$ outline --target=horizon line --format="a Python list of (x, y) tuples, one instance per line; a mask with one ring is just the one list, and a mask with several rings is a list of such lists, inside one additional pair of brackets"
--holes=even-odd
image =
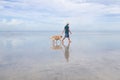
[[(60, 30), (13, 30), (15, 31), (10, 30), (8, 31), (0, 31), (1, 32), (44, 32), (44, 31), (48, 32), (46, 31), (51, 32), (56, 32), (60, 31), (63, 32)], [(120, 32), (120, 30), (72, 30), (72, 32), (80, 32), (78, 31), (83, 32)]]

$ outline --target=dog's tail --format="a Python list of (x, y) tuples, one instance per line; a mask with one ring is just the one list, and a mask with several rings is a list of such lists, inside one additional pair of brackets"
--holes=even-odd
[(51, 36), (50, 39), (53, 40), (54, 40), (53, 36)]

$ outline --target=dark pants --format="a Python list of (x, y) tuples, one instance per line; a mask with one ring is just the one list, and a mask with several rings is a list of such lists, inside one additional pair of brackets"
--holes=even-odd
[(69, 33), (65, 33), (65, 38), (69, 38)]

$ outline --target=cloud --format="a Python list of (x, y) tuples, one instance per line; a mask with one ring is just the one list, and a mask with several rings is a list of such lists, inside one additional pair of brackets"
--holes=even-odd
[(4, 25), (16, 26), (17, 25), (23, 24), (24, 22), (16, 19), (6, 20), (8, 19), (3, 19), (3, 21), (2, 19), (0, 23)]
[[(46, 17), (51, 16), (57, 16), (57, 17), (61, 16), (59, 17), (64, 16), (72, 16), (72, 17), (76, 15), (76, 13), (78, 17), (81, 13), (86, 13), (90, 14), (88, 13), (95, 14), (103, 14), (108, 12), (106, 11), (112, 12), (116, 12), (118, 11), (119, 13), (120, 6), (118, 5), (107, 5), (99, 3), (93, 3), (95, 2), (90, 3), (86, 1), (88, 0), (85, 1), (87, 2), (83, 2), (86, 0), (80, 0), (81, 3), (78, 4), (73, 2), (73, 0), (72, 1), (70, 0), (44, 0), (45, 1), (41, 0), (36, 0), (38, 1), (30, 0), (23, 0), (20, 2), (13, 2), (3, 1), (3, 4), (1, 4), (5, 7), (6, 5), (9, 9), (4, 8), (6, 9), (2, 11), (5, 12), (3, 13), (8, 12), (11, 16), (12, 14), (14, 15), (20, 16), (20, 15), (25, 17), (26, 16), (30, 17), (32, 14), (34, 18), (35, 14), (37, 17), (40, 16), (45, 16), (43, 17), (48, 16)], [(78, 3), (78, 0), (74, 0), (77, 1)], [(16, 12), (16, 14), (15, 14), (15, 10)]]
[[(36, 28), (40, 29), (40, 30), (49, 28), (49, 26), (52, 26), (51, 29), (61, 29), (55, 26), (59, 25), (61, 26), (68, 22), (70, 22), (74, 27), (75, 25), (75, 29), (80, 28), (78, 29), (82, 29), (83, 28), (78, 26), (95, 26), (105, 20), (109, 22), (108, 18), (109, 19), (111, 19), (111, 22), (115, 22), (116, 20), (120, 21), (120, 17), (119, 19), (120, 13), (120, 4), (118, 0), (101, 0), (103, 1), (97, 0), (1, 0), (0, 3), (0, 7), (1, 13), (0, 11), (1, 22), (0, 24), (4, 24), (4, 26), (9, 26), (14, 25), (12, 26), (17, 26), (21, 24), (23, 25), (23, 27), (20, 28), (22, 29), (26, 28), (24, 27), (25, 26), (28, 28), (26, 29), (31, 29), (31, 30)], [(47, 28), (45, 27), (38, 27), (41, 26), (47, 26)], [(111, 17), (110, 15), (115, 15)], [(26, 26), (31, 26), (29, 27)], [(116, 16), (117, 14), (117, 18)]]
[(113, 6), (109, 6), (106, 10), (109, 14), (119, 14), (120, 16), (120, 6), (118, 5), (111, 5)]
[(78, 4), (81, 3), (85, 2), (86, 4), (86, 2), (91, 3), (97, 3), (109, 5), (110, 4), (120, 4), (120, 1), (118, 0), (68, 0)]
[(3, 6), (0, 6), (0, 10), (4, 9), (3, 8)]

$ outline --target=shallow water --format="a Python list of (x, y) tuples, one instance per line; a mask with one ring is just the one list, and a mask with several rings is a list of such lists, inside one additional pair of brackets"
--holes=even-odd
[(65, 40), (64, 45), (60, 44), (60, 42), (59, 41), (57, 45), (52, 43), (51, 39), (50, 41), (50, 36), (54, 35), (60, 32), (0, 32), (0, 80), (120, 80), (120, 33), (118, 32), (73, 32), (71, 36), (72, 43), (68, 44), (67, 39)]

